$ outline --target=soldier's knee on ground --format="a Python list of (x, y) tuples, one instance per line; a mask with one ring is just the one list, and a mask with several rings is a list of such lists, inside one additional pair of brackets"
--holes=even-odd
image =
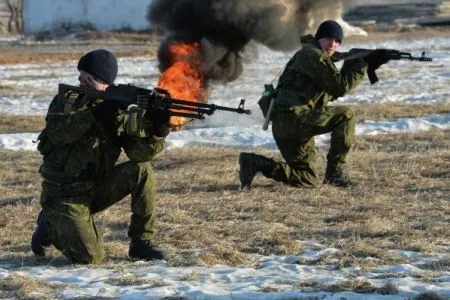
[[(105, 256), (103, 244), (102, 235), (97, 229), (92, 218), (86, 210), (83, 210), (84, 206), (82, 205), (67, 205), (67, 210), (53, 215), (52, 225), (49, 229), (53, 245), (62, 252), (62, 254), (72, 260), (73, 262), (83, 264), (97, 264), (102, 262)], [(70, 215), (70, 212), (76, 212), (80, 212)]]
[(104, 249), (99, 247), (100, 248), (95, 249), (91, 249), (89, 250), (85, 248), (84, 247), (84, 251), (78, 251), (75, 253), (67, 253), (70, 251), (63, 251), (63, 255), (64, 254), (74, 262), (76, 263), (83, 264), (98, 264), (103, 262), (105, 257), (105, 254)]

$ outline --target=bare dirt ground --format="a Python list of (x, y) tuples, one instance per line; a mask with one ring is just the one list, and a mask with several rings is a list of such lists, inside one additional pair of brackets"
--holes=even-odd
[[(76, 60), (89, 49), (97, 47), (107, 47), (111, 50), (118, 56), (130, 56), (155, 55), (161, 38), (155, 34), (147, 33), (102, 32), (90, 32), (88, 31), (78, 34), (74, 37), (57, 38), (49, 42), (49, 40), (36, 40), (36, 37), (29, 38), (23, 43), (0, 43), (0, 64), (49, 61), (62, 60)], [(345, 43), (375, 41), (390, 39), (421, 39), (439, 36), (450, 36), (450, 27), (428, 27), (426, 28), (418, 28), (407, 30), (397, 30), (393, 29), (389, 31), (370, 31), (368, 36), (351, 36), (345, 39)]]
[(39, 40), (35, 37), (27, 37), (24, 42), (0, 43), (0, 64), (23, 63), (50, 61), (78, 60), (81, 55), (94, 48), (106, 47), (112, 51), (117, 57), (126, 56), (143, 56), (147, 55), (151, 56), (155, 55), (160, 39), (159, 37), (149, 33), (130, 33), (108, 32), (85, 32), (74, 37), (58, 38), (51, 40)]

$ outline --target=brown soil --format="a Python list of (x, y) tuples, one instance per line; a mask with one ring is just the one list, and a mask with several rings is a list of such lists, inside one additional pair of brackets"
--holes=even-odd
[(159, 42), (158, 37), (148, 33), (129, 33), (107, 32), (86, 32), (76, 36), (75, 38), (67, 39), (56, 39), (47, 44), (46, 40), (39, 37), (27, 37), (24, 43), (18, 43), (16, 42), (0, 45), (0, 64), (29, 63), (36, 63), (48, 61), (56, 61), (77, 60), (83, 54), (90, 50), (98, 48), (105, 48), (111, 50), (117, 57), (130, 56), (154, 56)]
[[(37, 63), (49, 61), (57, 61), (78, 60), (82, 54), (87, 51), (74, 52), (70, 53), (13, 53), (7, 48), (0, 48), (0, 52), (3, 52), (0, 56), (0, 64), (32, 63)], [(142, 49), (133, 50), (114, 53), (116, 57), (127, 56), (127, 57), (134, 56), (151, 56), (155, 55), (155, 51), (151, 49), (146, 50)]]
[[(30, 41), (21, 44), (15, 43), (4, 44), (0, 46), (0, 64), (29, 63), (36, 63), (46, 61), (54, 61), (77, 60), (83, 54), (90, 50), (97, 48), (106, 48), (114, 52), (115, 56), (143, 56), (147, 55), (151, 56), (155, 55), (161, 38), (151, 33), (97, 32), (84, 32), (69, 40), (65, 39), (55, 39), (51, 43), (47, 43), (39, 37), (30, 37), (26, 39)], [(405, 28), (393, 28), (388, 31), (369, 31), (369, 36), (351, 36), (345, 39), (345, 43), (376, 41), (394, 39), (404, 39), (408, 40), (450, 35), (450, 27), (438, 27), (434, 28), (428, 27), (411, 29)]]

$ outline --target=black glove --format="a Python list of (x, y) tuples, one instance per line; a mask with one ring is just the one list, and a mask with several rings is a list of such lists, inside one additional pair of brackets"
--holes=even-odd
[(170, 132), (170, 115), (168, 110), (160, 110), (152, 109), (154, 110), (150, 110), (150, 118), (152, 123), (154, 136), (155, 135), (159, 137), (166, 137)]
[(367, 62), (369, 69), (374, 70), (378, 69), (381, 65), (386, 64), (389, 60), (388, 52), (387, 51), (382, 49), (377, 49), (379, 50), (374, 50), (373, 52), (363, 58)]
[(109, 122), (113, 120), (116, 116), (118, 112), (118, 111), (122, 106), (122, 104), (118, 102), (107, 100), (109, 101), (104, 101), (99, 104), (95, 105), (91, 110), (92, 114), (96, 120), (105, 122)]
[(344, 62), (341, 69), (341, 73), (344, 73), (348, 71), (352, 71), (355, 69), (361, 69), (361, 67), (366, 65), (363, 59), (361, 58), (355, 58), (357, 59), (345, 60)]

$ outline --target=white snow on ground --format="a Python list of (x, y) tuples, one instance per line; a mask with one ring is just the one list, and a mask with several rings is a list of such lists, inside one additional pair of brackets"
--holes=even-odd
[[(365, 270), (355, 267), (339, 267), (332, 263), (338, 260), (333, 258), (341, 252), (336, 248), (326, 248), (319, 244), (299, 241), (304, 251), (295, 256), (266, 256), (254, 255), (252, 264), (240, 267), (217, 266), (211, 267), (167, 267), (165, 260), (152, 263), (142, 261), (138, 262), (121, 264), (120, 270), (82, 266), (55, 267), (51, 266), (18, 267), (0, 263), (0, 279), (13, 275), (23, 276), (56, 284), (69, 285), (59, 295), (64, 299), (70, 299), (88, 297), (111, 297), (123, 299), (160, 299), (177, 296), (186, 299), (302, 299), (316, 299), (346, 299), (350, 300), (363, 299), (405, 299), (424, 292), (434, 292), (443, 297), (450, 297), (450, 272), (444, 268), (436, 270), (440, 262), (448, 258), (447, 254), (426, 255), (409, 251), (394, 251), (393, 256), (409, 258), (408, 263), (389, 266), (378, 266)], [(339, 285), (348, 281), (358, 281), (370, 283), (371, 288), (357, 292), (325, 292), (320, 290), (330, 289), (334, 285)], [(399, 290), (394, 294), (382, 294), (381, 288), (389, 285), (395, 287)], [(316, 264), (317, 261), (327, 260), (329, 264)], [(380, 292), (374, 292), (372, 288), (377, 288)], [(131, 284), (124, 285), (127, 279)], [(426, 281), (429, 275), (433, 278)], [(443, 252), (449, 249), (442, 248)]]
[[(427, 291), (435, 292), (444, 298), (450, 299), (450, 272), (447, 265), (449, 248), (443, 244), (438, 253), (428, 255), (411, 251), (397, 251), (393, 254), (406, 259), (404, 264), (379, 266), (365, 270), (354, 268), (342, 268), (336, 265), (333, 256), (339, 254), (339, 250), (308, 242), (299, 241), (304, 250), (296, 256), (255, 256), (252, 264), (239, 267), (218, 266), (206, 267), (170, 267), (163, 261), (155, 263), (139, 262), (121, 263), (121, 272), (111, 268), (93, 268), (86, 266), (53, 266), (49, 265), (29, 266), (16, 266), (7, 261), (0, 262), (0, 279), (15, 275), (67, 286), (56, 296), (66, 299), (96, 297), (128, 299), (161, 299), (165, 297), (184, 297), (188, 299), (324, 299), (406, 299)], [(245, 148), (262, 147), (275, 150), (275, 144), (269, 130), (263, 132), (261, 125), (263, 120), (256, 103), (259, 98), (264, 83), (269, 83), (292, 54), (277, 52), (258, 46), (249, 48), (244, 72), (239, 80), (225, 85), (211, 84), (210, 102), (222, 105), (237, 107), (240, 98), (247, 99), (246, 107), (254, 111), (250, 116), (219, 112), (203, 121), (196, 121), (190, 130), (171, 133), (167, 139), (168, 148), (208, 145)], [(379, 70), (380, 83), (372, 86), (366, 81), (347, 96), (338, 100), (338, 104), (349, 103), (362, 105), (389, 101), (418, 105), (428, 103), (448, 103), (450, 99), (450, 38), (433, 38), (425, 40), (408, 41), (404, 40), (375, 43), (345, 45), (344, 50), (355, 47), (364, 48), (393, 48), (419, 55), (424, 49), (435, 61), (428, 63), (393, 61)], [(44, 115), (59, 82), (77, 84), (76, 61), (36, 64), (0, 65), (0, 86), (4, 87), (3, 95), (0, 99), (0, 114), (17, 115)], [(384, 121), (362, 121), (357, 124), (357, 135), (371, 135), (428, 130), (434, 127), (449, 129), (450, 113), (413, 119), (409, 118)], [(153, 87), (158, 77), (157, 63), (152, 57), (119, 58), (120, 69), (118, 83), (130, 83), (145, 87)], [(377, 288), (390, 284), (398, 289), (398, 294), (387, 295), (371, 290), (356, 292), (332, 292), (323, 287), (341, 283), (347, 280), (357, 280), (366, 281)], [(37, 138), (38, 133), (0, 134), (0, 149), (25, 150), (36, 150), (36, 145), (31, 142)], [(6, 93), (8, 86), (21, 87), (25, 92)], [(316, 138), (318, 147), (327, 143), (328, 135)], [(131, 285), (120, 284), (128, 279)], [(190, 250), (201, 254), (202, 249)]]
[(24, 36), (18, 35), (10, 35), (8, 36), (0, 36), (0, 44), (3, 43), (19, 42), (20, 41), (24, 39)]
[[(276, 145), (271, 133), (271, 129), (264, 131), (261, 129), (261, 125), (253, 125), (246, 127), (234, 126), (199, 128), (174, 132), (170, 134), (166, 140), (167, 144), (167, 149), (183, 147), (206, 146), (216, 146), (242, 148), (249, 149), (257, 147), (272, 149), (276, 149)], [(450, 114), (443, 114), (441, 115), (434, 115), (424, 118), (417, 118), (415, 119), (407, 118), (385, 121), (364, 121), (357, 124), (356, 129), (356, 135), (371, 135), (395, 133), (423, 131), (430, 130), (431, 128), (450, 129)], [(32, 151), (36, 150), (36, 140), (39, 133), (17, 133), (15, 134), (0, 134), (0, 149), (23, 150), (28, 150)], [(329, 134), (316, 137), (316, 146), (322, 146), (330, 139)]]
[[(448, 102), (450, 98), (450, 90), (448, 86), (450, 79), (450, 38), (431, 38), (426, 40), (399, 40), (380, 43), (352, 44), (344, 44), (341, 50), (345, 51), (351, 48), (390, 48), (408, 52), (419, 57), (422, 51), (427, 51), (427, 55), (433, 58), (434, 62), (393, 61), (381, 67), (378, 71), (380, 81), (373, 86), (366, 80), (347, 96), (337, 102), (357, 104), (386, 102), (388, 101), (415, 104)], [(53, 97), (57, 92), (58, 83), (64, 83), (77, 85), (77, 78), (76, 61), (65, 61), (34, 64), (20, 64), (0, 65), (0, 85), (4, 88), (0, 99), (0, 113), (28, 115), (45, 114), (49, 104)], [(209, 102), (221, 105), (238, 105), (238, 99), (246, 98), (248, 108), (258, 111), (257, 102), (265, 83), (269, 83), (281, 70), (293, 53), (278, 52), (270, 50), (262, 46), (250, 45), (244, 55), (245, 63), (244, 72), (238, 80), (227, 84), (218, 84), (212, 83), (209, 93)], [(119, 74), (116, 83), (131, 83), (135, 85), (149, 88), (155, 86), (159, 75), (156, 58), (142, 57), (119, 58)], [(252, 120), (254, 125), (260, 122), (254, 116), (249, 118), (234, 118), (241, 122), (248, 122)], [(8, 86), (24, 89), (25, 93), (7, 93)], [(223, 125), (217, 118), (214, 121), (214, 126)], [(26, 106), (20, 104), (26, 102)]]

